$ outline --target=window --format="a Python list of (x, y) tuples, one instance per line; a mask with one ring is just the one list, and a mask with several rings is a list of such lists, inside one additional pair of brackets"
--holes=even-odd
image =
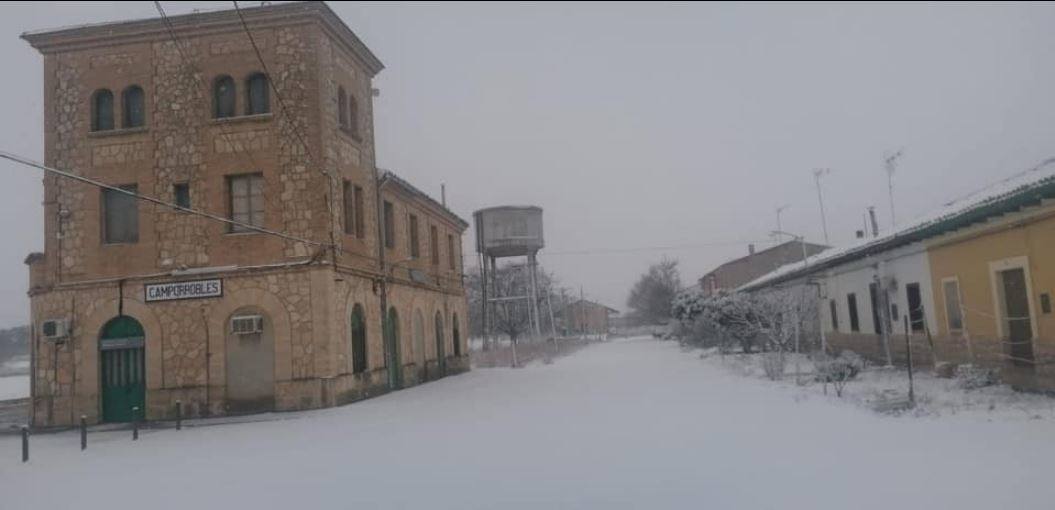
[(409, 217), (409, 229), (410, 251), (411, 258), (418, 258), (420, 255), (419, 242), (418, 219), (416, 215), (411, 214)]
[(346, 130), (348, 129), (347, 96), (343, 87), (339, 87), (337, 96), (338, 122), (340, 128)]
[(434, 265), (439, 265), (440, 255), (439, 257), (439, 252), (438, 231), (436, 226), (432, 225), (430, 228), (430, 247), (431, 263)]
[(357, 210), (358, 204), (356, 204), (355, 190), (358, 186), (353, 186), (350, 181), (346, 180), (343, 183), (343, 210), (344, 214), (343, 221), (344, 230), (345, 234), (350, 235), (356, 234), (357, 222)]
[(447, 240), (447, 245), (449, 265), (449, 269), (453, 271), (457, 269), (455, 255), (455, 251), (454, 236), (448, 233)]
[(880, 335), (883, 333), (880, 312), (882, 308), (879, 302), (882, 296), (881, 295), (877, 283), (869, 283), (869, 291), (874, 333)]
[(386, 248), (395, 248), (394, 212), (392, 203), (384, 200), (383, 207), (383, 225), (384, 241)]
[(360, 304), (356, 304), (353, 308), (351, 319), (352, 366), (353, 373), (357, 374), (365, 372), (367, 367), (366, 324), (363, 308)]
[(856, 297), (854, 293), (847, 294), (848, 309), (850, 321), (850, 327), (852, 332), (858, 332), (860, 331)]
[(91, 131), (104, 131), (114, 129), (113, 96), (111, 91), (106, 89), (102, 89), (95, 92), (92, 97), (91, 122)]
[(899, 309), (897, 304), (892, 302), (891, 307), (891, 317), (895, 324), (900, 320), (899, 317)]
[(123, 112), (122, 127), (126, 129), (145, 126), (145, 118), (144, 95), (142, 88), (136, 85), (134, 85), (125, 89), (122, 93), (122, 106)]
[(958, 280), (952, 279), (942, 282), (943, 293), (947, 320), (947, 325), (949, 332), (959, 331), (963, 331), (963, 319)]
[(1041, 310), (1043, 314), (1048, 315), (1052, 313), (1052, 310), (1050, 296), (1048, 293), (1041, 293), (1040, 296)]
[[(241, 223), (254, 226), (264, 226), (263, 179), (262, 174), (247, 174), (228, 177), (229, 207), (231, 220)], [(239, 225), (231, 225), (229, 231), (233, 233), (253, 231), (249, 228)]]
[(924, 331), (924, 312), (922, 303), (919, 283), (910, 283), (905, 286), (907, 295), (908, 314), (910, 321), (910, 327), (912, 332), (920, 332)]
[(365, 237), (364, 203), (363, 188), (355, 184), (354, 189), (355, 223), (355, 236), (361, 239)]
[(838, 316), (837, 303), (835, 299), (830, 299), (829, 302), (831, 322), (831, 327), (833, 331), (838, 331), (839, 328), (838, 323)]
[(359, 128), (359, 118), (358, 103), (353, 93), (348, 96), (348, 122), (347, 129), (352, 136), (357, 139), (360, 137)]
[(173, 185), (174, 201), (177, 206), (190, 209), (191, 205), (189, 183), (177, 183)]
[(213, 93), (214, 97), (214, 118), (227, 118), (235, 116), (235, 85), (233, 79), (229, 76), (224, 75), (217, 78), (214, 84), (214, 89)]
[[(129, 243), (138, 243), (138, 203), (135, 197), (115, 190), (103, 189), (103, 204), (104, 224), (103, 241), (108, 244)], [(137, 192), (137, 185), (125, 185), (118, 188), (134, 193)]]
[(268, 81), (266, 76), (261, 73), (255, 73), (248, 78), (246, 84), (247, 93), (246, 100), (246, 115), (253, 115), (269, 113)]

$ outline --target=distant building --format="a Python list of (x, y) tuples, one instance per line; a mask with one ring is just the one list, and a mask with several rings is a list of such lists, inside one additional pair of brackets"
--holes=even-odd
[(609, 332), (611, 316), (619, 311), (598, 303), (586, 300), (578, 300), (567, 305), (560, 313), (562, 320), (565, 335), (586, 334), (605, 334)]
[(722, 264), (699, 279), (699, 284), (704, 294), (710, 295), (722, 290), (733, 290), (758, 278), (786, 264), (803, 260), (804, 256), (803, 244), (805, 244), (805, 257), (811, 256), (826, 250), (828, 246), (793, 240), (756, 252), (753, 245), (749, 245), (749, 255)]

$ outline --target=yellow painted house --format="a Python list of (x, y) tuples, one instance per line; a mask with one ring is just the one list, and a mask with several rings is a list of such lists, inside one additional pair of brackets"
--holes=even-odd
[(1049, 178), (1040, 182), (1009, 194), (1000, 209), (1013, 211), (927, 241), (935, 303), (937, 330), (935, 341), (950, 361), (965, 362), (1000, 368), (1003, 380), (1020, 387), (1055, 391), (1055, 316), (1052, 312), (1051, 295), (1055, 287), (1055, 201), (1051, 199), (1053, 184)]

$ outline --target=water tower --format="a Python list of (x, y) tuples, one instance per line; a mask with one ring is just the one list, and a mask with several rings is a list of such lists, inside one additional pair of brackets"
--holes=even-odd
[[(542, 208), (535, 206), (500, 206), (476, 210), (474, 216), (476, 235), (477, 251), (480, 255), (480, 262), (483, 298), (482, 313), (485, 343), (490, 341), (493, 331), (493, 322), (495, 306), (504, 301), (526, 299), (530, 300), (531, 324), (537, 337), (541, 337), (541, 322), (539, 317), (538, 296), (537, 253), (544, 246), (543, 233)], [(495, 290), (494, 278), (497, 273), (497, 259), (509, 257), (527, 257), (529, 280), (529, 296), (501, 296), (493, 295)]]

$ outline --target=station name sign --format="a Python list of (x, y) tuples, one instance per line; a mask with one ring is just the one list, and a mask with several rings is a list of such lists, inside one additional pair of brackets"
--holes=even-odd
[(145, 301), (148, 302), (219, 297), (223, 295), (221, 279), (210, 279), (157, 284), (149, 284), (145, 286)]

